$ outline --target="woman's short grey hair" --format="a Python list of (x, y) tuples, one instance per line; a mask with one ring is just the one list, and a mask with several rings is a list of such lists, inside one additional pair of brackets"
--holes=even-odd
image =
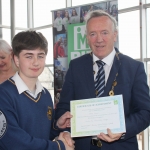
[(116, 22), (115, 18), (104, 11), (102, 10), (96, 10), (92, 11), (88, 13), (87, 14), (85, 18), (86, 28), (87, 31), (87, 25), (90, 19), (98, 17), (106, 16), (109, 17), (113, 24), (114, 30), (114, 31), (118, 31), (117, 20)]
[[(4, 52), (10, 55), (11, 55), (12, 51), (12, 50), (11, 46), (5, 41), (6, 40), (0, 39), (0, 52)], [(15, 64), (13, 59), (11, 59), (13, 69), (16, 71), (17, 71), (17, 68)]]
[(5, 40), (1, 39), (0, 40), (0, 51), (2, 52), (6, 52), (4, 53), (10, 54), (12, 52), (12, 48), (11, 47)]

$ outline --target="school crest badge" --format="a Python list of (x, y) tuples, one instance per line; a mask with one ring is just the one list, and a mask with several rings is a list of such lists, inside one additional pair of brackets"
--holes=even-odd
[(5, 116), (2, 112), (1, 110), (0, 113), (0, 140), (5, 133), (7, 128), (7, 124)]
[(48, 107), (47, 116), (50, 121), (52, 118), (52, 109), (49, 105)]

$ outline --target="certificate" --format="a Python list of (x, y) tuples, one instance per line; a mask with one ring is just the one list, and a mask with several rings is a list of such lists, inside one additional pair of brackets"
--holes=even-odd
[(102, 132), (106, 134), (107, 134), (107, 128), (112, 129), (110, 130), (114, 133), (121, 133), (126, 132), (125, 124), (124, 113), (123, 100), (122, 95), (117, 95), (113, 96), (103, 97), (90, 99), (74, 100), (70, 102), (71, 112), (71, 113), (73, 116), (73, 118), (71, 118), (71, 137), (91, 136), (97, 135), (101, 133)]

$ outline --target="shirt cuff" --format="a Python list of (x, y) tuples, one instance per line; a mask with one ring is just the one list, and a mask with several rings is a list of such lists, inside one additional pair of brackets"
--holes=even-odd
[(125, 139), (125, 133), (123, 133), (120, 138), (121, 140)]

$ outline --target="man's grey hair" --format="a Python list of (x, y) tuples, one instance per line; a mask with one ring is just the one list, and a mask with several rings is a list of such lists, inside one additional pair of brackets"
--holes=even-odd
[(110, 21), (111, 20), (113, 24), (114, 31), (118, 31), (117, 20), (116, 22), (115, 18), (104, 11), (102, 10), (95, 10), (93, 11), (92, 11), (88, 13), (87, 14), (85, 18), (86, 28), (86, 32), (87, 30), (87, 25), (90, 19), (98, 17), (106, 16), (109, 17)]

